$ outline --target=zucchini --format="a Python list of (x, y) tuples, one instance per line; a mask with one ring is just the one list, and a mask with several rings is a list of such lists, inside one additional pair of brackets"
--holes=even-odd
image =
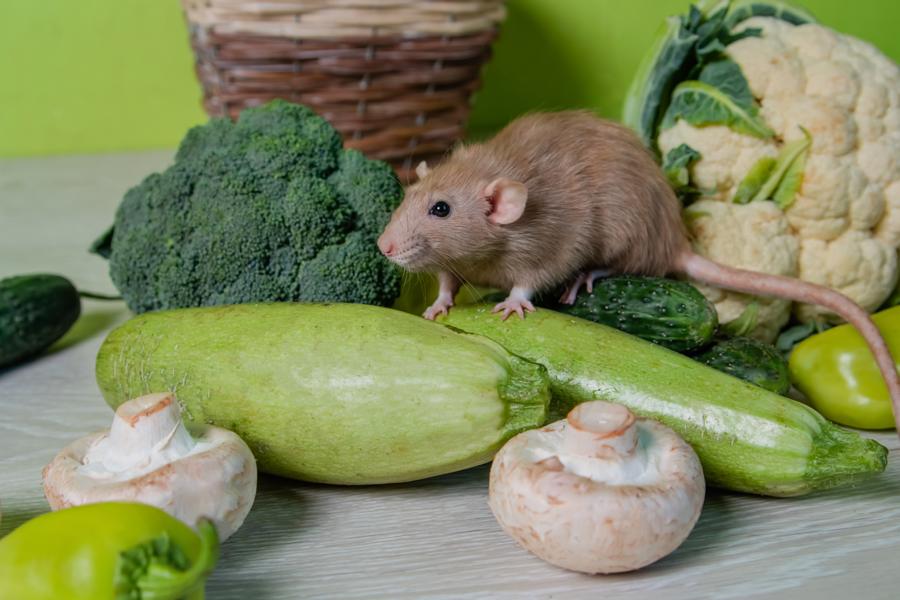
[(753, 384), (777, 394), (784, 395), (789, 391), (791, 385), (787, 362), (774, 346), (749, 337), (735, 337), (717, 343), (695, 358), (697, 360), (713, 368)]
[(95, 374), (104, 398), (114, 408), (126, 400), (151, 392), (173, 391), (183, 407), (187, 422), (215, 424), (238, 433), (251, 448), (262, 471), (293, 478), (336, 484), (368, 484), (408, 481), (445, 473), (488, 462), (505, 441), (520, 431), (540, 426), (546, 421), (549, 393), (546, 369), (516, 356), (490, 340), (451, 329), (413, 315), (374, 306), (344, 304), (322, 305), (284, 303), (207, 307), (145, 313), (130, 320), (111, 332), (98, 352)]
[(73, 284), (62, 276), (50, 274), (31, 274), (10, 277), (0, 280), (0, 368), (17, 363), (40, 353), (65, 334), (79, 317), (81, 309), (79, 294)]
[(560, 312), (612, 327), (673, 350), (683, 352), (694, 350), (706, 345), (712, 338), (718, 325), (716, 308), (697, 288), (687, 282), (657, 277), (627, 276), (617, 276), (600, 280), (594, 285), (592, 293), (578, 295), (573, 305), (555, 307)]
[(773, 496), (792, 496), (832, 487), (885, 470), (887, 450), (878, 443), (834, 425), (806, 405), (775, 394), (715, 370), (682, 355), (605, 326), (542, 308), (524, 320), (510, 319), (503, 323), (484, 306), (459, 306), (440, 321), (459, 329), (488, 336), (513, 352), (547, 366), (551, 381), (551, 418), (558, 418), (578, 403), (589, 400), (604, 400), (621, 403), (640, 416), (656, 419), (672, 428), (691, 444), (701, 460), (707, 480), (712, 485), (740, 491)]

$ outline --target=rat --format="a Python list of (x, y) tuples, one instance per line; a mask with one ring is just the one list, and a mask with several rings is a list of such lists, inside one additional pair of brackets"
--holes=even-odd
[(440, 293), (423, 316), (431, 320), (449, 311), (462, 282), (510, 291), (508, 297), (493, 308), (505, 320), (514, 312), (521, 318), (535, 310), (531, 300), (535, 293), (569, 283), (560, 301), (571, 305), (582, 285), (591, 293), (594, 280), (610, 274), (681, 275), (713, 286), (753, 295), (772, 296), (826, 307), (856, 327), (865, 339), (886, 382), (900, 431), (900, 378), (887, 345), (868, 313), (851, 299), (834, 290), (797, 279), (729, 267), (694, 253), (681, 217), (681, 204), (654, 157), (631, 129), (582, 110), (551, 113), (532, 113), (514, 120), (489, 141), (458, 146), (433, 170), (421, 162), (415, 171), (420, 180), (406, 189), (404, 198), (377, 242), (382, 254), (407, 271), (437, 273)]

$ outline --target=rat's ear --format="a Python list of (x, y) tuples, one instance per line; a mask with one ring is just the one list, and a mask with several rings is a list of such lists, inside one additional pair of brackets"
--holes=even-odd
[(528, 193), (527, 187), (523, 184), (506, 178), (499, 178), (490, 183), (485, 189), (484, 194), (490, 205), (490, 211), (487, 218), (493, 223), (503, 225), (514, 223), (523, 215), (526, 204)]
[(419, 180), (426, 178), (425, 177), (429, 173), (429, 169), (427, 165), (426, 161), (422, 160), (416, 167), (415, 172)]

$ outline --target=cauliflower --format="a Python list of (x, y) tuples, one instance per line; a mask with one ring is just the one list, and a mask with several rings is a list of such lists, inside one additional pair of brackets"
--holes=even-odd
[[(668, 107), (662, 99), (651, 118), (647, 118), (651, 87), (664, 88), (660, 83), (645, 83), (644, 96), (626, 110), (626, 120), (648, 139), (664, 158), (671, 153), (697, 152), (681, 179), (691, 182), (686, 188), (703, 199), (689, 206), (686, 222), (697, 252), (721, 263), (768, 273), (794, 276), (841, 291), (871, 312), (883, 303), (897, 284), (900, 237), (900, 68), (871, 45), (814, 23), (805, 15), (792, 14), (781, 3), (767, 2), (778, 10), (763, 11), (768, 16), (753, 16), (754, 5), (737, 2), (703, 15), (697, 8), (680, 21), (679, 35), (669, 41), (675, 47), (686, 38), (685, 31), (717, 30), (718, 50), (704, 56), (702, 47), (713, 48), (701, 32), (692, 50), (697, 63), (692, 76), (717, 86), (726, 98), (714, 97), (695, 81), (675, 86)], [(810, 141), (795, 163), (794, 186), (770, 202), (772, 194), (741, 205), (739, 190), (755, 166), (770, 168), (789, 145), (805, 138)], [(755, 337), (771, 340), (790, 317), (791, 305), (718, 290), (703, 290), (716, 305), (723, 323), (735, 318), (753, 301), (762, 303)], [(837, 319), (818, 306), (795, 305), (793, 312), (800, 321)], [(726, 120), (703, 106), (704, 101), (729, 114)], [(720, 73), (711, 75), (703, 66), (718, 61)], [(721, 76), (733, 62), (740, 72)]]
[[(685, 209), (685, 220), (694, 242), (695, 251), (730, 266), (792, 277), (797, 277), (800, 252), (798, 239), (793, 235), (783, 212), (772, 202), (755, 202), (743, 205), (701, 199)], [(756, 328), (750, 333), (754, 337), (770, 342), (788, 321), (791, 303), (785, 300), (770, 298), (755, 299), (759, 307)], [(698, 284), (700, 291), (716, 306), (720, 322), (727, 323), (737, 319), (754, 299), (749, 296)]]

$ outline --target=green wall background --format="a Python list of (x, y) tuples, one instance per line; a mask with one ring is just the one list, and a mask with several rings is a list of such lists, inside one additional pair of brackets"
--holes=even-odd
[[(200, 106), (200, 89), (195, 80), (185, 24), (177, 0), (0, 0), (0, 156), (14, 156), (93, 152), (175, 147), (188, 127), (206, 120)], [(591, 106), (607, 116), (616, 117), (632, 74), (665, 15), (683, 12), (689, 0), (509, 0), (509, 17), (485, 74), (484, 87), (477, 97), (470, 129), (476, 134), (495, 129), (525, 110)], [(900, 61), (900, 2), (893, 0), (797, 0), (825, 24), (870, 41), (896, 61)]]

